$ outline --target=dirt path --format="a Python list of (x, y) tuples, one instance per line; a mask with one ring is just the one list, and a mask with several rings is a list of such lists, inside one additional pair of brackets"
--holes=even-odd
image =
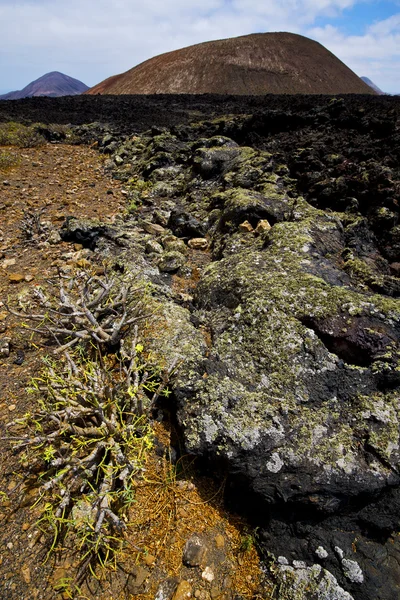
[[(169, 581), (172, 588), (185, 581), (192, 595), (203, 600), (218, 598), (230, 599), (239, 594), (244, 598), (256, 597), (261, 575), (253, 541), (244, 521), (227, 513), (222, 504), (223, 488), (211, 479), (197, 476), (188, 461), (181, 474), (163, 457), (153, 453), (149, 458), (147, 482), (136, 490), (136, 503), (129, 517), (127, 548), (121, 560), (122, 569), (99, 582), (95, 580), (80, 591), (61, 584), (69, 578), (75, 559), (61, 548), (46, 561), (48, 541), (37, 524), (42, 508), (40, 504), (33, 508), (37, 493), (24, 487), (24, 459), (11, 451), (4, 438), (0, 443), (0, 596), (5, 600), (68, 598), (96, 598), (106, 600), (121, 598), (153, 599), (161, 581)], [(60, 267), (66, 270), (85, 265), (89, 252), (78, 245), (59, 241), (57, 230), (67, 216), (98, 218), (109, 224), (124, 208), (124, 194), (120, 184), (104, 174), (102, 157), (88, 147), (49, 144), (36, 148), (19, 150), (13, 147), (7, 150), (20, 162), (6, 172), (0, 172), (0, 348), (0, 435), (4, 437), (6, 424), (32, 410), (33, 400), (25, 391), (32, 377), (38, 374), (46, 347), (32, 347), (29, 332), (21, 327), (21, 320), (7, 313), (5, 303), (24, 309), (34, 286), (46, 286), (49, 280), (57, 280)], [(182, 563), (183, 547), (193, 532), (200, 534), (210, 549), (208, 563), (214, 571), (214, 580), (208, 580), (201, 568), (189, 568)], [(26, 239), (27, 226), (34, 224), (31, 217), (39, 214), (48, 229), (43, 242), (35, 233), (30, 241)], [(156, 425), (156, 436), (168, 447), (171, 432), (167, 426)]]

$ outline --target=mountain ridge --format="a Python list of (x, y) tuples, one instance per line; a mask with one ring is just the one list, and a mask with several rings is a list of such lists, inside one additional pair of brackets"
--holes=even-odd
[(368, 85), (379, 95), (384, 95), (387, 93), (385, 92), (384, 92), (369, 78), (365, 76), (361, 76), (361, 80)]

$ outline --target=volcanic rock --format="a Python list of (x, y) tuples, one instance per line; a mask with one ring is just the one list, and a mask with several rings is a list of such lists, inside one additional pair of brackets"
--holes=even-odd
[(364, 82), (343, 63), (319, 43), (302, 36), (290, 33), (258, 33), (235, 38), (206, 42), (157, 56), (146, 61), (122, 74), (112, 76), (89, 90), (87, 94), (202, 94), (206, 93), (251, 95), (256, 94), (340, 94), (351, 93), (374, 94), (374, 90)]

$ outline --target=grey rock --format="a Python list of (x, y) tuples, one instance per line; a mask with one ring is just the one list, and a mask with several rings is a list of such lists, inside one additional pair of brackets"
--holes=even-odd
[(318, 558), (323, 559), (328, 557), (328, 552), (321, 546), (319, 546), (315, 551), (315, 553)]
[(141, 225), (146, 232), (153, 235), (160, 235), (165, 233), (165, 228), (158, 224), (147, 221), (142, 221)]
[(149, 253), (162, 254), (164, 250), (163, 249), (162, 245), (158, 242), (155, 240), (151, 239), (146, 242), (146, 253), (151, 254)]
[(171, 251), (169, 252), (165, 252), (161, 258), (158, 263), (158, 267), (161, 272), (175, 272), (186, 263), (186, 258), (181, 252)]
[(126, 583), (127, 590), (131, 593), (137, 593), (139, 588), (143, 585), (150, 574), (148, 570), (140, 566), (135, 566), (132, 571), (127, 580), (127, 585)]
[(179, 583), (179, 579), (175, 577), (169, 578), (162, 582), (160, 584), (155, 595), (154, 600), (171, 600), (176, 590)]
[(194, 165), (195, 171), (201, 175), (205, 179), (218, 176), (230, 170), (234, 164), (235, 160), (240, 154), (240, 149), (237, 147), (221, 146), (223, 147), (199, 148), (194, 157)]
[(196, 534), (192, 534), (192, 535), (187, 541), (184, 547), (183, 554), (183, 563), (188, 566), (193, 567), (199, 566), (203, 564), (208, 550), (206, 545), (204, 541), (200, 535)]
[(279, 565), (275, 573), (275, 578), (278, 584), (280, 596), (286, 600), (308, 600), (311, 598), (314, 600), (354, 600), (353, 596), (344, 589), (338, 584), (337, 580), (330, 572), (315, 564), (310, 567), (296, 568), (285, 565)]
[(61, 242), (62, 240), (60, 235), (58, 231), (52, 230), (47, 238), (47, 240), (51, 245), (55, 245)]
[(363, 583), (364, 577), (362, 570), (359, 565), (356, 561), (344, 558), (342, 561), (342, 566), (345, 577), (350, 581), (354, 583)]
[(184, 241), (172, 235), (162, 237), (162, 243), (166, 251), (179, 252), (185, 255), (188, 251), (187, 247)]
[(3, 357), (8, 357), (10, 354), (10, 348), (11, 338), (9, 337), (2, 337), (4, 338), (0, 338), (0, 356)]

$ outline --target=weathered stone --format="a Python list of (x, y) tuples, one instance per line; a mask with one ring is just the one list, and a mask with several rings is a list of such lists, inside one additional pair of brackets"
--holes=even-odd
[(239, 230), (245, 233), (254, 231), (252, 225), (248, 222), (250, 221), (245, 221), (241, 223), (240, 222), (238, 229), (239, 227)]
[(132, 571), (127, 580), (126, 587), (130, 593), (137, 593), (138, 589), (143, 585), (150, 574), (148, 570), (140, 566), (135, 566)]
[(353, 596), (343, 589), (338, 583), (336, 579), (330, 572), (315, 564), (311, 567), (299, 568), (297, 569), (287, 565), (279, 565), (274, 571), (274, 576), (279, 587), (281, 598), (287, 600), (308, 600), (312, 598), (316, 600), (354, 600)]
[(240, 150), (232, 140), (227, 140), (227, 144), (223, 146), (218, 146), (207, 148), (198, 148), (194, 157), (194, 165), (195, 171), (201, 175), (205, 179), (222, 175), (224, 173), (230, 170), (234, 164), (235, 160), (240, 154)]
[(172, 598), (172, 600), (185, 600), (189, 598), (191, 598), (192, 592), (192, 588), (191, 584), (187, 581), (183, 580), (178, 585), (174, 594)]
[(52, 230), (47, 238), (48, 243), (49, 241), (49, 244), (54, 245), (58, 244), (62, 241), (59, 232), (55, 230)]
[(193, 567), (197, 566), (201, 566), (204, 562), (208, 550), (206, 545), (202, 537), (197, 534), (193, 534), (187, 541), (184, 548), (183, 553), (183, 563), (188, 566)]
[(23, 565), (21, 568), (21, 574), (26, 584), (30, 584), (31, 580), (31, 573), (29, 565)]
[(215, 576), (215, 575), (211, 567), (207, 566), (202, 573), (202, 579), (210, 583), (214, 580)]
[(0, 339), (0, 356), (3, 357), (8, 357), (10, 353), (10, 348), (11, 338), (9, 337), (5, 337)]
[(200, 250), (206, 250), (208, 246), (208, 240), (205, 238), (193, 238), (188, 241), (188, 245), (191, 249)]
[(16, 264), (16, 259), (14, 258), (10, 258), (8, 259), (4, 259), (1, 264), (1, 265), (3, 269), (7, 269), (8, 267), (13, 266)]
[(174, 577), (169, 578), (162, 582), (160, 584), (155, 595), (154, 600), (171, 600), (179, 583), (178, 578)]
[(155, 240), (151, 239), (146, 242), (146, 253), (150, 254), (153, 253), (158, 254), (162, 254), (163, 252), (163, 248), (161, 244)]
[(141, 223), (142, 228), (148, 233), (154, 235), (160, 235), (164, 233), (165, 233), (165, 228), (155, 223), (145, 221)]
[(158, 267), (160, 271), (165, 272), (172, 272), (176, 271), (185, 264), (186, 260), (185, 256), (179, 252), (172, 251), (164, 253), (158, 263)]
[(162, 238), (162, 243), (166, 251), (179, 252), (184, 255), (188, 253), (187, 247), (185, 243), (182, 239), (177, 238), (176, 236), (169, 235)]
[(60, 231), (60, 235), (63, 241), (72, 242), (82, 244), (83, 247), (91, 250), (95, 249), (98, 242), (101, 237), (105, 237), (112, 238), (114, 235), (114, 230), (111, 228), (99, 222), (81, 219), (76, 219), (72, 217), (67, 217)]
[(268, 220), (264, 219), (259, 221), (255, 229), (255, 233), (257, 234), (261, 234), (266, 232), (270, 230), (271, 228), (271, 226)]
[(24, 281), (25, 277), (22, 273), (11, 273), (13, 274), (9, 274), (8, 278), (10, 283), (15, 284), (22, 283), (20, 282)]
[(175, 235), (179, 237), (187, 237), (191, 238), (196, 237), (203, 237), (205, 233), (204, 226), (194, 217), (188, 213), (178, 209), (174, 209), (171, 213), (168, 223), (168, 227), (172, 230)]

